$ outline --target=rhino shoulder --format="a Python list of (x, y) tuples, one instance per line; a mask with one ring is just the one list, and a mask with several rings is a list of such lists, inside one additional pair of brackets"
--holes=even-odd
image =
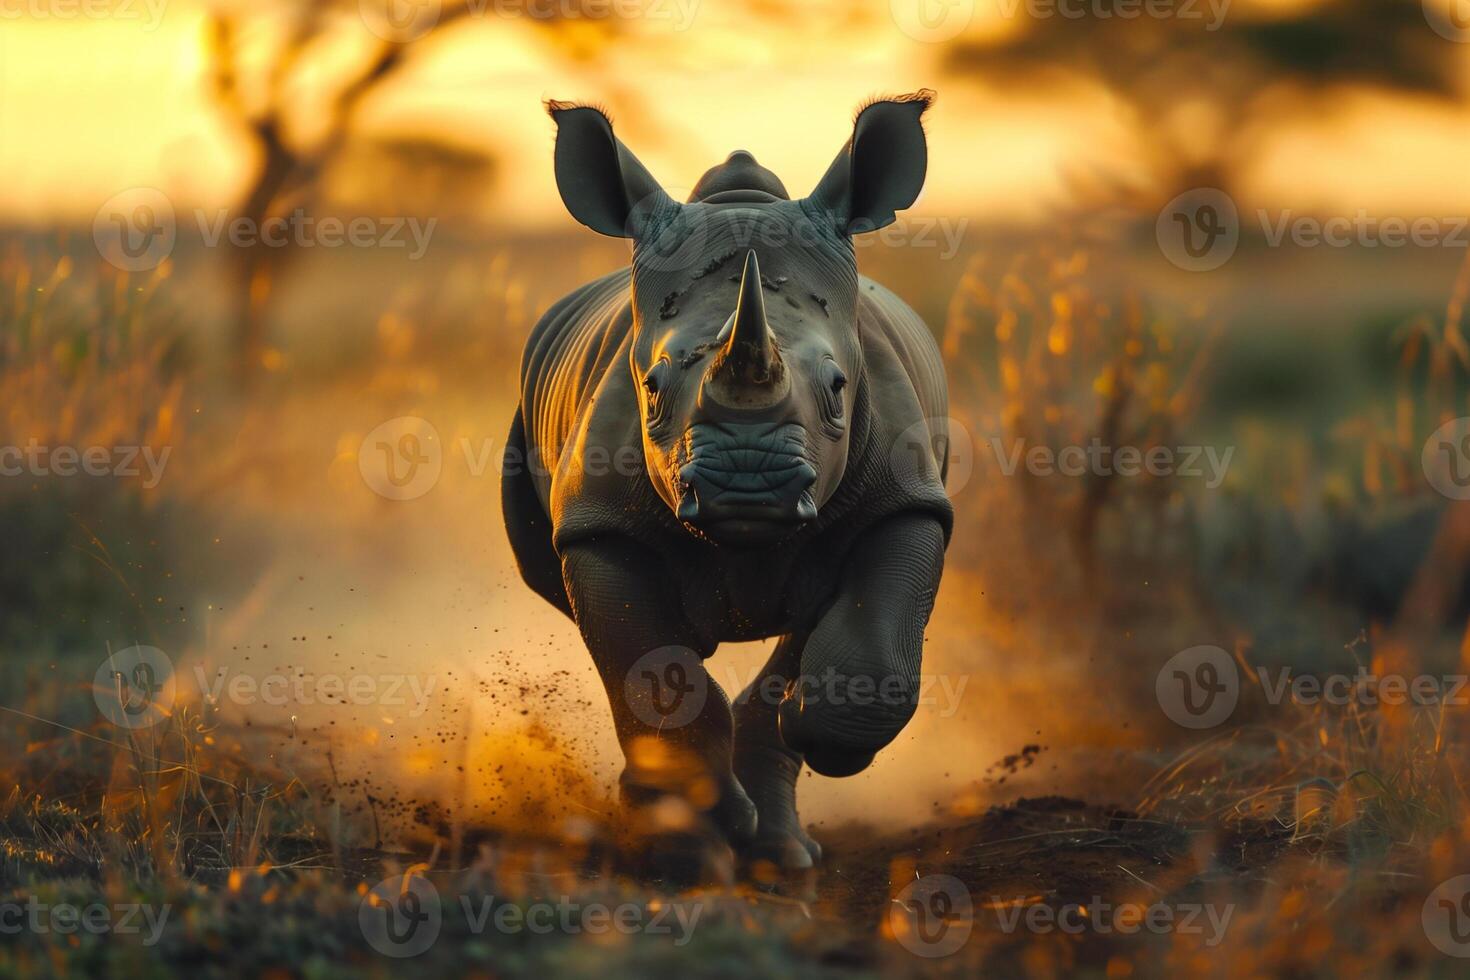
[[(943, 362), (933, 332), (917, 313), (895, 294), (880, 284), (866, 277), (860, 277), (859, 324), (863, 333), (864, 355), (871, 371), (901, 372), (916, 397), (924, 418), (943, 417), (948, 413), (948, 394)], [(884, 406), (879, 393), (879, 406)]]
[(667, 515), (645, 472), (641, 424), (629, 361), (633, 319), (630, 298), (630, 271), (625, 269), (581, 287), (552, 306), (533, 329), (522, 363), (521, 396), (531, 468), (537, 494), (551, 519), (553, 546), (559, 551), (574, 540), (610, 534), (647, 538)]
[(580, 287), (553, 305), (532, 329), (523, 354), (520, 373), (520, 399), (529, 463), (539, 498), (549, 507), (551, 478), (582, 414), (631, 332), (632, 317), (629, 299), (629, 272), (623, 270)]
[(598, 375), (574, 417), (551, 474), (550, 505), (554, 543), (558, 551), (574, 540), (607, 535), (627, 536), (646, 540), (667, 523), (668, 511), (651, 486), (643, 453), (642, 428), (631, 371), (627, 367), (630, 339), (626, 336), (614, 352), (610, 367)]
[(944, 489), (948, 461), (949, 413), (947, 385), (939, 347), (927, 325), (907, 304), (881, 285), (863, 277), (860, 282), (859, 327), (862, 332), (864, 367), (860, 430), (854, 429), (856, 458), (849, 463), (853, 504), (861, 518), (876, 520), (901, 511), (922, 511), (934, 515), (944, 527), (946, 539), (952, 527), (953, 511)]
[(614, 343), (631, 330), (630, 270), (622, 269), (585, 284), (560, 299), (547, 310), (532, 329), (524, 349), (520, 369), (520, 377), (523, 397), (545, 383), (549, 374), (561, 375), (561, 369), (570, 363), (593, 371), (597, 363), (584, 359), (589, 347), (602, 349), (608, 340)]

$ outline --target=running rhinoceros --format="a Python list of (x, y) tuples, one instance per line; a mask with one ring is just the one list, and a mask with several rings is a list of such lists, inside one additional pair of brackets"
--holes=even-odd
[[(503, 499), (507, 530), (525, 582), (576, 621), (606, 689), (626, 763), (622, 778), (624, 801), (649, 813), (691, 816), (744, 851), (790, 869), (810, 867), (821, 855), (798, 821), (793, 798), (801, 764), (832, 777), (858, 773), (905, 727), (917, 704), (923, 634), (939, 583), (953, 513), (945, 494), (947, 390), (941, 359), (926, 324), (894, 294), (858, 274), (852, 235), (885, 227), (916, 199), (925, 177), (927, 151), (921, 120), (934, 95), (926, 92), (869, 103), (855, 119), (853, 134), (810, 196), (792, 201), (778, 178), (741, 150), (703, 175), (687, 203), (675, 201), (616, 137), (608, 117), (594, 108), (553, 101), (556, 181), (571, 216), (599, 233), (632, 239), (632, 265), (585, 285), (553, 305), (530, 334), (521, 366), (520, 402), (506, 451)], [(733, 706), (703, 665), (721, 642), (780, 637), (769, 661)]]

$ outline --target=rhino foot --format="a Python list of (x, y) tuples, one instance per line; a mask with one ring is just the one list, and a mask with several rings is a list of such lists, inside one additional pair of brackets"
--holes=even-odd
[(813, 868), (821, 862), (822, 850), (819, 844), (799, 828), (794, 831), (763, 831), (748, 845), (740, 849), (741, 860), (759, 878), (760, 863), (769, 863), (779, 872), (801, 871)]
[(814, 900), (816, 896), (817, 867), (821, 859), (821, 846), (798, 828), (795, 832), (765, 832), (757, 836), (756, 840), (739, 852), (741, 876), (757, 888), (799, 900)]
[(755, 838), (758, 818), (755, 806), (732, 775), (721, 789), (718, 802), (706, 811), (688, 796), (623, 782), (622, 791), (626, 853), (630, 856), (633, 872), (643, 879), (679, 888), (710, 884), (725, 885), (734, 882), (733, 846), (746, 845)]
[(736, 778), (731, 774), (722, 788), (720, 801), (710, 814), (716, 826), (732, 846), (738, 847), (749, 843), (757, 837), (759, 816), (756, 805)]

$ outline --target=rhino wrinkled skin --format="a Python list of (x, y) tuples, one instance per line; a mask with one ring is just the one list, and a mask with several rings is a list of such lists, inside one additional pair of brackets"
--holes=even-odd
[[(507, 445), (503, 494), (507, 530), (523, 577), (533, 589), (576, 621), (606, 689), (627, 764), (622, 777), (623, 800), (636, 808), (678, 794), (740, 851), (791, 869), (810, 868), (821, 854), (795, 815), (795, 781), (802, 764), (832, 777), (860, 772), (903, 728), (916, 708), (923, 634), (940, 579), (953, 514), (945, 494), (947, 390), (940, 356), (929, 329), (902, 300), (857, 272), (852, 236), (885, 226), (914, 201), (923, 183), (927, 154), (921, 119), (933, 98), (929, 91), (868, 104), (855, 119), (853, 134), (810, 197), (791, 201), (780, 181), (742, 150), (705, 174), (687, 204), (674, 201), (614, 135), (611, 123), (598, 109), (554, 102), (556, 179), (573, 217), (598, 232), (633, 240), (632, 265), (574, 290), (547, 311), (528, 338), (520, 373), (520, 402)], [(733, 706), (702, 665), (721, 642), (779, 637), (770, 661)], [(688, 700), (679, 718), (667, 711), (670, 692)]]

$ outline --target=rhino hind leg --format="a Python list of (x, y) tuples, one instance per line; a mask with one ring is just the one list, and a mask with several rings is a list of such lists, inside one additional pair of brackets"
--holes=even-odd
[(760, 862), (768, 862), (782, 873), (812, 868), (821, 861), (822, 849), (803, 829), (796, 808), (796, 786), (802, 765), (801, 757), (786, 746), (779, 734), (777, 709), (786, 681), (798, 673), (806, 636), (801, 633), (781, 637), (764, 669), (737, 699), (734, 711), (736, 725), (734, 767), (737, 778), (753, 801), (759, 814), (756, 839), (745, 849), (743, 856), (759, 879), (761, 873)]
[(530, 588), (569, 617), (571, 610), (562, 575), (561, 563), (553, 547), (551, 522), (539, 498), (525, 462), (528, 457), (521, 411), (517, 409), (507, 441), (502, 472), (502, 498), (505, 527), (521, 576)]

